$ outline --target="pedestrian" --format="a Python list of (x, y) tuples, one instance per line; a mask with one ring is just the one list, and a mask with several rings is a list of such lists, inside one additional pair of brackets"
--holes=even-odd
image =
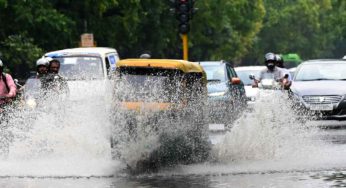
[(3, 111), (5, 106), (9, 105), (12, 101), (13, 98), (16, 97), (16, 89), (17, 89), (13, 79), (11, 75), (3, 72), (4, 68), (3, 62), (2, 62), (0, 58), (0, 112), (2, 112)]

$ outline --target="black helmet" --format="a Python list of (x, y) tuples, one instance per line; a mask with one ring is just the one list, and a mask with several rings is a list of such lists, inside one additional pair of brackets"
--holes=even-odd
[(276, 66), (277, 66), (281, 68), (285, 67), (284, 66), (284, 61), (282, 57), (280, 56), (282, 55), (276, 54)]
[(273, 70), (275, 68), (276, 60), (276, 56), (275, 54), (270, 52), (270, 53), (265, 54), (265, 63), (267, 67), (269, 70)]

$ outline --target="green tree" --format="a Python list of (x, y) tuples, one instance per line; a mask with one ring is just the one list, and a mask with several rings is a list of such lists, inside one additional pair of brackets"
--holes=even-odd
[(234, 1), (222, 0), (216, 0), (212, 1), (206, 0), (199, 0), (196, 4), (199, 9), (191, 22), (192, 23), (191, 34), (191, 54), (195, 59), (202, 60), (215, 59), (238, 60), (247, 52), (247, 50), (252, 44), (262, 25), (262, 19), (264, 15), (264, 9), (262, 0), (251, 1), (243, 0)]
[(13, 77), (21, 78), (24, 76), (28, 76), (29, 71), (35, 69), (35, 63), (38, 58), (42, 56), (43, 50), (34, 44), (34, 39), (30, 38), (24, 34), (22, 35), (11, 35), (0, 44), (3, 46), (2, 52), (3, 58), (2, 58), (7, 69), (11, 72)]
[[(264, 26), (260, 32), (254, 45), (247, 56), (247, 58), (253, 59), (251, 63), (261, 63), (263, 56), (266, 52), (283, 53), (297, 53), (301, 55), (303, 59), (318, 58), (333, 57), (334, 43), (336, 36), (340, 36), (340, 31), (339, 33), (335, 31), (336, 21), (332, 24), (331, 20), (335, 19), (340, 21), (339, 14), (331, 14), (338, 5), (336, 5), (336, 1), (328, 0), (317, 1), (309, 0), (279, 0), (275, 1), (265, 0), (266, 15), (263, 21)], [(338, 1), (340, 5), (342, 1)]]

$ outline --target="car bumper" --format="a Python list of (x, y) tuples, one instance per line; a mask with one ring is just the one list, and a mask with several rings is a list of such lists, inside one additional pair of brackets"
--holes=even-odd
[(232, 108), (232, 103), (228, 100), (218, 100), (210, 99), (212, 100), (208, 100), (208, 105), (207, 105), (210, 119), (211, 118), (225, 118), (229, 113), (229, 112)]
[(333, 105), (333, 110), (320, 111), (316, 110), (311, 110), (309, 104), (302, 102), (297, 103), (299, 102), (294, 103), (294, 109), (297, 113), (298, 116), (303, 117), (307, 119), (322, 120), (346, 120), (346, 101), (341, 101), (340, 103), (336, 104)]

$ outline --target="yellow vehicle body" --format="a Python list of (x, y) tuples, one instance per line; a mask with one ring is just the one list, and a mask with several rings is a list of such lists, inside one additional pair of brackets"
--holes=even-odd
[(112, 139), (114, 151), (120, 151), (118, 156), (122, 156), (122, 148), (120, 143), (125, 142), (124, 145), (146, 143), (153, 135), (157, 140), (152, 142), (155, 144), (147, 144), (147, 148), (151, 148), (150, 152), (145, 151), (142, 156), (146, 156), (135, 162), (128, 162), (125, 156), (124, 160), (131, 169), (140, 169), (155, 168), (159, 166), (170, 165), (179, 163), (184, 164), (205, 161), (209, 155), (210, 149), (207, 134), (208, 127), (206, 121), (205, 109), (207, 97), (207, 81), (206, 74), (201, 66), (197, 63), (182, 60), (160, 59), (125, 59), (118, 62), (115, 73), (114, 106), (114, 114), (113, 116), (117, 132)]
[(171, 69), (175, 69), (183, 71), (185, 73), (202, 73), (204, 74), (204, 78), (206, 81), (206, 75), (202, 67), (197, 63), (187, 61), (183, 60), (162, 59), (161, 59), (124, 59), (126, 60), (121, 60), (117, 63), (117, 67), (145, 67), (152, 68)]
[[(163, 72), (169, 70), (175, 70), (180, 72), (183, 76), (188, 77), (189, 75), (198, 76), (200, 84), (204, 88), (205, 92), (201, 92), (206, 95), (206, 87), (207, 81), (206, 74), (201, 66), (197, 63), (187, 61), (183, 60), (163, 59), (126, 59), (120, 60), (117, 64), (117, 73), (121, 75), (121, 69), (124, 68), (128, 69), (129, 68), (147, 70), (155, 70), (158, 72), (162, 71)], [(163, 111), (175, 108), (181, 108), (188, 103), (187, 98), (181, 98), (181, 100), (176, 102), (178, 105), (171, 102), (159, 102), (151, 101), (153, 102), (135, 101), (122, 101), (120, 105), (122, 109), (134, 111), (138, 112), (145, 111), (157, 112), (158, 111)], [(186, 88), (184, 95), (189, 95), (185, 92), (191, 92), (190, 88)], [(190, 82), (186, 80), (182, 80), (182, 82)], [(190, 85), (194, 85), (196, 83), (190, 83)], [(189, 86), (189, 83), (185, 84)]]

